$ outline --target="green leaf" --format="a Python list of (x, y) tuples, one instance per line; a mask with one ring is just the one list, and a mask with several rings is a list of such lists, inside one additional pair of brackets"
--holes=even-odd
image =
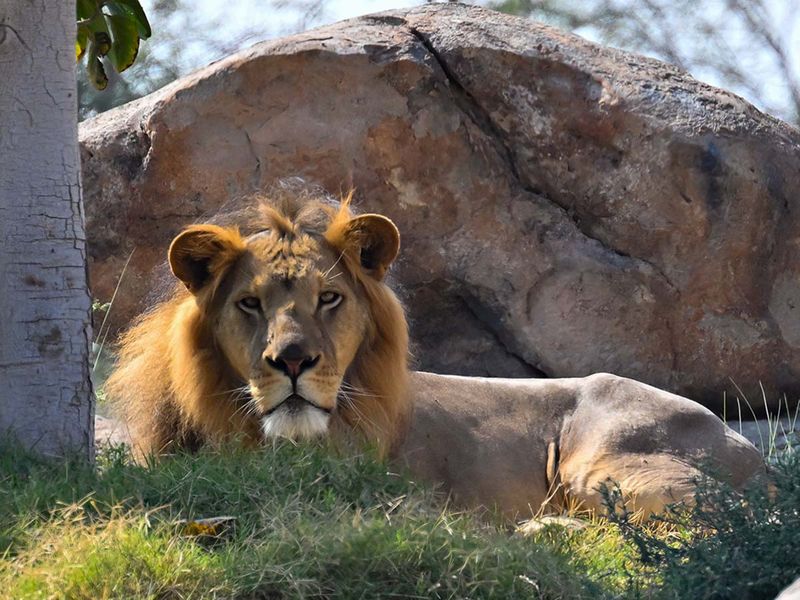
[(109, 33), (105, 30), (95, 31), (93, 37), (96, 55), (101, 56), (106, 56), (111, 49), (112, 43)]
[(123, 16), (126, 15), (135, 22), (139, 37), (142, 39), (148, 39), (152, 34), (150, 25), (145, 13), (138, 0), (109, 0), (103, 4), (111, 14)]
[(105, 15), (105, 19), (111, 34), (112, 43), (108, 55), (114, 67), (118, 72), (122, 72), (133, 64), (138, 53), (139, 45), (139, 41), (138, 30), (135, 22), (127, 16), (113, 15)]
[(117, 72), (121, 72), (130, 67), (136, 59), (141, 39), (148, 39), (151, 35), (151, 28), (139, 0), (76, 0), (76, 12), (78, 24), (75, 49), (78, 61), (87, 55), (87, 71), (92, 85), (99, 90), (105, 89), (109, 83), (102, 58), (108, 56), (110, 63)]
[(99, 90), (104, 90), (108, 84), (108, 78), (98, 52), (98, 47), (94, 40), (89, 42), (87, 53), (88, 57), (87, 70), (90, 81), (95, 88)]
[(96, 0), (77, 0), (76, 5), (76, 12), (77, 20), (84, 20), (92, 18), (99, 13), (99, 7)]
[(94, 42), (95, 47), (95, 54), (102, 57), (108, 53), (111, 47), (111, 39), (107, 25), (106, 20), (102, 14), (98, 12), (98, 17), (91, 20), (81, 27), (85, 27), (89, 32), (89, 36), (90, 42)]

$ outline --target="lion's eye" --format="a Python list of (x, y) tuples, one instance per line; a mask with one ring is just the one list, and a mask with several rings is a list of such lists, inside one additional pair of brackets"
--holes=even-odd
[(245, 297), (239, 300), (237, 304), (243, 311), (252, 313), (259, 311), (261, 305), (260, 300), (256, 297), (251, 296), (249, 297)]
[(319, 303), (321, 307), (326, 308), (332, 308), (338, 305), (342, 300), (342, 296), (335, 292), (327, 291), (320, 294), (319, 299)]

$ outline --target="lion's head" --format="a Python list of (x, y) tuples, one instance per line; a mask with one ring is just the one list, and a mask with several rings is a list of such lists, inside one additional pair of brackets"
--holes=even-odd
[[(399, 233), (390, 219), (376, 214), (353, 215), (347, 199), (338, 206), (322, 199), (282, 197), (279, 202), (260, 200), (244, 213), (247, 221), (191, 225), (173, 240), (168, 255), (170, 268), (185, 288), (142, 321), (123, 341), (120, 367), (110, 384), (115, 394), (127, 396), (123, 403), (140, 406), (126, 412), (148, 419), (152, 408), (176, 422), (180, 431), (191, 430), (207, 438), (240, 432), (253, 436), (307, 438), (323, 435), (334, 422), (348, 426), (385, 450), (403, 425), (409, 411), (406, 390), (408, 339), (402, 307), (383, 279), (399, 248)], [(157, 397), (144, 398), (138, 378), (149, 376), (139, 368), (148, 363), (151, 378), (161, 362), (165, 367), (163, 378), (169, 379), (169, 406), (159, 406)], [(144, 336), (154, 341), (142, 345)], [(155, 342), (159, 335), (167, 344)]]

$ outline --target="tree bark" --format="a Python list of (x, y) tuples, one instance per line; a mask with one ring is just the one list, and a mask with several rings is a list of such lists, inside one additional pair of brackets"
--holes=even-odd
[(77, 141), (77, 120), (75, 48), (75, 0), (0, 0), (0, 439), (10, 435), (41, 454), (61, 456), (76, 453), (90, 460), (93, 456), (94, 401), (89, 369), (90, 297), (87, 286), (86, 251)]

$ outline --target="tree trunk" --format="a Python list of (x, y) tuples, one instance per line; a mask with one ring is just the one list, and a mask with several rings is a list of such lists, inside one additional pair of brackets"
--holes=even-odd
[(87, 286), (86, 251), (79, 173), (75, 60), (75, 0), (0, 0), (0, 439), (9, 435), (44, 455), (78, 454), (89, 459), (93, 457), (94, 402), (88, 363), (90, 336), (90, 297)]

